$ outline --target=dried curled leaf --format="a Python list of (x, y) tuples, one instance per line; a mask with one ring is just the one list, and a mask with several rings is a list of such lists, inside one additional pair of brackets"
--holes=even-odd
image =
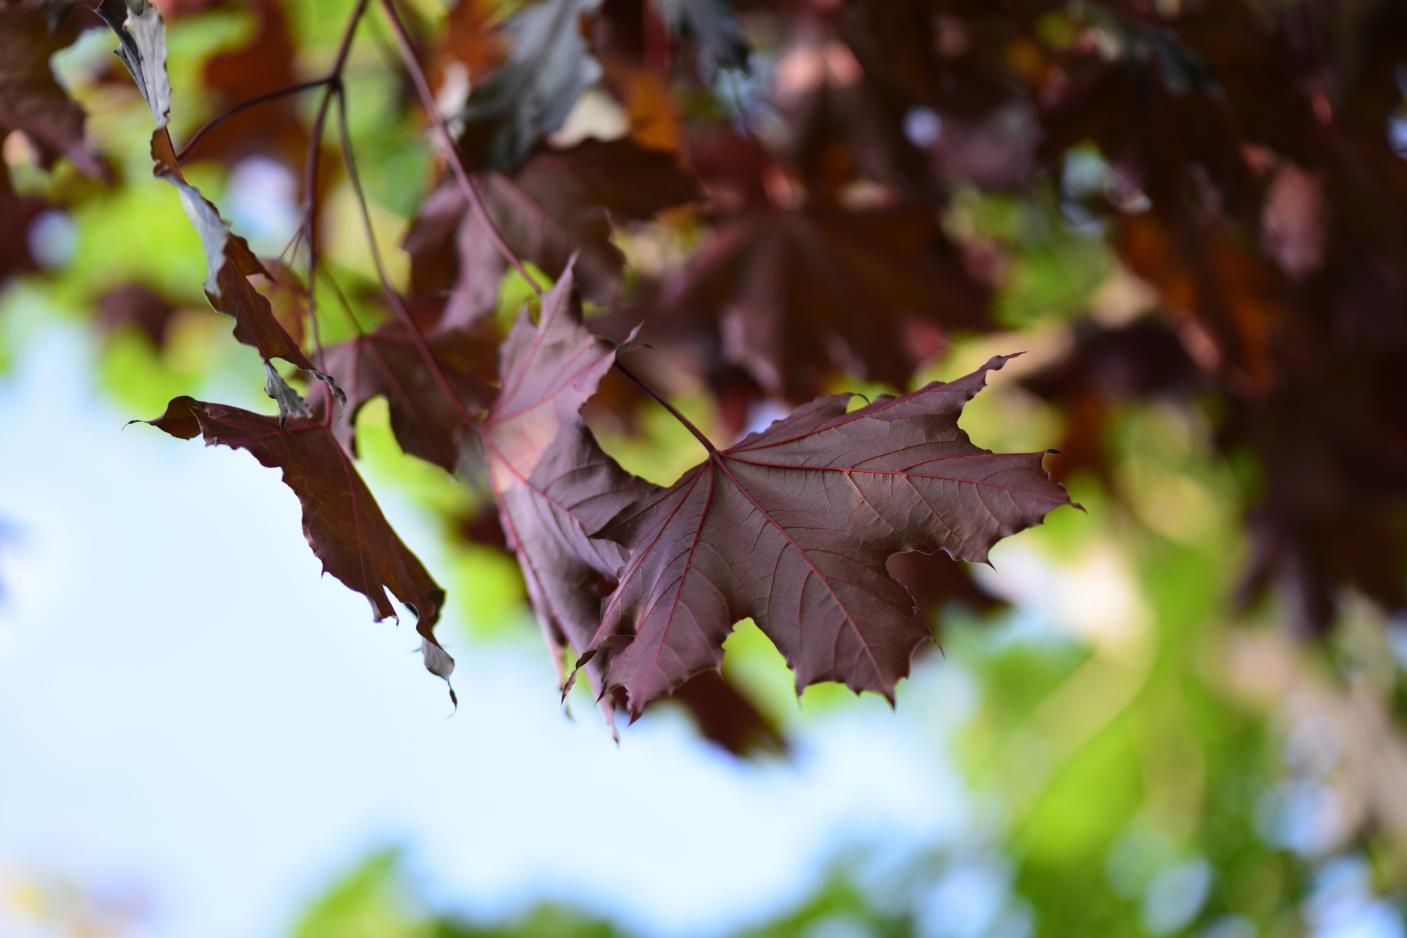
[[(307, 371), (317, 373), (298, 345), (278, 321), (267, 298), (257, 290), (250, 278), (256, 275), (271, 279), (244, 239), (234, 234), (213, 203), (185, 178), (167, 127), (172, 94), (165, 66), (166, 46), (164, 23), (156, 9), (143, 3), (129, 11), (123, 24), (110, 23), (122, 41), (118, 52), (149, 105), (157, 125), (150, 142), (155, 176), (172, 184), (179, 192), (183, 208), (200, 237), (206, 255), (208, 274), (204, 289), (211, 306), (235, 319), (234, 336), (241, 342), (257, 349), (267, 364), (276, 357)], [(299, 408), (287, 409), (290, 398), (281, 382), (270, 379), (271, 396), (278, 400), (283, 414), (298, 413)]]

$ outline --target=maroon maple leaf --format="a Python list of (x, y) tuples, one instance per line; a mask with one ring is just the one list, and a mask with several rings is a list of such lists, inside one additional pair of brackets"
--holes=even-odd
[[(698, 198), (698, 185), (681, 167), (673, 154), (642, 147), (628, 139), (609, 141), (587, 140), (564, 150), (538, 150), (511, 175), (488, 173), (480, 176), (485, 205), (514, 254), (539, 266), (555, 279), (576, 255), (575, 274), (583, 292), (592, 299), (609, 303), (619, 293), (624, 257), (610, 240), (614, 223), (649, 219), (662, 210)], [(482, 215), (467, 206), (460, 189), (450, 183), (432, 193), (405, 239), (405, 248), (412, 258), (412, 274), (417, 294), (449, 290), (449, 305), (443, 318), (447, 325), (465, 325), (493, 308), (507, 263), (495, 248)]]
[(895, 682), (908, 673), (912, 653), (931, 636), (907, 591), (884, 569), (888, 556), (905, 551), (944, 551), (956, 559), (983, 562), (996, 540), (1040, 522), (1050, 510), (1071, 500), (1042, 468), (1042, 453), (997, 454), (975, 447), (956, 423), (963, 407), (984, 385), (987, 373), (1008, 360), (999, 356), (969, 376), (847, 412), (850, 395), (823, 396), (723, 452), (705, 441), (709, 457), (667, 489), (643, 498), (612, 520), (599, 534), (623, 545), (631, 556), (608, 600), (587, 656), (601, 657), (606, 689), (624, 688), (632, 714), (722, 660), (722, 643), (736, 621), (750, 616), (778, 646), (796, 673), (797, 688), (830, 679), (892, 698)]
[(591, 334), (582, 323), (573, 297), (574, 279), (570, 266), (556, 286), (543, 297), (540, 319), (535, 325), (524, 309), (502, 348), (502, 388), (480, 430), (489, 477), (498, 501), (502, 527), (520, 562), (532, 601), (553, 648), (583, 652), (599, 625), (601, 585), (613, 582), (626, 557), (620, 545), (587, 536), (628, 505), (656, 488), (624, 471), (602, 450), (578, 413), (615, 359), (615, 346)]
[[(503, 389), (480, 430), (486, 461), (498, 504), (502, 532), (517, 556), (531, 599), (557, 662), (564, 667), (563, 651), (584, 652), (599, 625), (601, 596), (614, 582), (627, 557), (620, 544), (587, 536), (629, 504), (660, 489), (625, 472), (604, 452), (579, 416), (579, 409), (615, 360), (615, 347), (592, 334), (580, 323), (571, 268), (543, 300), (540, 320), (535, 325), (524, 310), (503, 348)], [(695, 719), (705, 735), (732, 753), (784, 747), (779, 730), (742, 692), (717, 673), (707, 671), (680, 686), (675, 698)], [(612, 723), (615, 700), (603, 694), (602, 710)], [(599, 686), (603, 674), (589, 663), (588, 673)]]
[(388, 591), (415, 612), (426, 668), (447, 681), (455, 664), (433, 635), (445, 594), (393, 530), (344, 450), (321, 419), (280, 419), (184, 396), (173, 399), (162, 416), (148, 422), (181, 440), (202, 436), (208, 446), (218, 444), (249, 451), (263, 466), (282, 469), (284, 483), (297, 495), (302, 506), (304, 535), (326, 571), (369, 599), (377, 621), (396, 616)]
[(423, 339), (437, 371), (445, 377), (445, 386), (438, 381), (408, 324), (396, 320), (357, 338), (327, 348), (323, 356), (326, 370), (348, 397), (346, 408), (334, 424), (334, 430), (350, 451), (355, 453), (354, 424), (362, 405), (378, 395), (387, 398), (392, 430), (403, 451), (455, 472), (464, 446), (472, 432), (472, 423), (466, 419), (466, 405), (481, 413), (492, 397), (496, 342), (488, 330), (451, 330)]
[(949, 328), (974, 328), (985, 320), (985, 297), (941, 237), (934, 208), (918, 205), (855, 211), (819, 205), (795, 210), (768, 208), (750, 212), (716, 230), (678, 277), (668, 283), (660, 299), (662, 328), (668, 329), (675, 318), (708, 325), (721, 333), (724, 357), (746, 368), (767, 391), (800, 401), (816, 394), (826, 376), (840, 371), (901, 386), (920, 362), (905, 334), (910, 325), (924, 321)]

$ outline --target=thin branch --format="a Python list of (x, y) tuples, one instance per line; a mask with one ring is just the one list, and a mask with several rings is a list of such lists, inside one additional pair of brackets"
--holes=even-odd
[[(447, 159), (461, 191), (483, 220), (486, 228), (499, 253), (526, 282), (538, 297), (542, 298), (542, 288), (507, 242), (489, 212), (478, 186), (466, 169), (456, 149), (453, 135), (438, 107), (424, 72), (418, 61), (414, 45), (393, 0), (381, 0), (381, 5), (396, 37), (401, 54), (423, 106), (431, 118), (445, 150)], [(718, 455), (718, 449), (698, 428), (662, 395), (617, 361), (614, 365), (624, 376), (661, 405), (693, 435), (712, 456)]]
[(376, 20), (372, 19), (367, 22), (372, 23), (371, 34), (386, 69), (392, 73), (398, 72), (401, 61), (401, 56), (398, 48)]
[(463, 195), (481, 216), (492, 241), (505, 260), (523, 278), (538, 297), (542, 297), (542, 288), (507, 242), (489, 213), (478, 186), (466, 170), (455, 146), (454, 138), (436, 103), (425, 74), (418, 62), (414, 46), (393, 0), (381, 0), (381, 5), (395, 34), (402, 58), (423, 105), (433, 122), (444, 147), (449, 164)]
[(324, 268), (322, 272), (322, 276), (338, 300), (350, 324), (360, 338), (364, 338), (366, 333), (355, 313), (346, 295), (330, 271)]
[(251, 108), (323, 86), (329, 83), (329, 75), (320, 78), (277, 89), (251, 98), (237, 104), (210, 119), (191, 136), (176, 155), (177, 162), (183, 162), (204, 136), (230, 118)]
[(347, 114), (345, 94), (339, 89), (336, 95), (338, 105), (339, 131), (344, 164), (358, 204), (371, 256), (384, 294), (392, 307), (409, 331), (411, 339), (424, 363), (442, 392), (467, 426), (472, 427), (478, 423), (465, 406), (428, 345), (420, 329), (400, 295), (390, 282), (375, 235), (369, 208), (360, 179), (351, 142)]
[[(327, 116), (333, 95), (340, 95), (342, 87), (342, 76), (357, 28), (365, 12), (369, 0), (358, 0), (349, 18), (328, 73), (324, 80), (325, 89), (311, 129), (305, 164), (303, 228), (308, 246), (307, 298), (309, 319), (314, 342), (315, 358), (319, 371), (326, 371), (317, 310), (316, 289), (319, 257), (317, 205), (318, 163)], [(330, 388), (323, 384), (324, 404), (323, 423), (330, 424), (332, 417), (332, 396)]]

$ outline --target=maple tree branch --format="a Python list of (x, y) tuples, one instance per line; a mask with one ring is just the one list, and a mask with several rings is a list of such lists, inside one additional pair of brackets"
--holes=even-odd
[(442, 392), (467, 427), (474, 427), (477, 422), (462, 401), (435, 357), (417, 323), (399, 294), (390, 282), (375, 235), (369, 208), (360, 179), (351, 142), (346, 105), (346, 96), (339, 87), (335, 96), (338, 104), (339, 132), (343, 161), (358, 204), (370, 252), (383, 292), (397, 315), (404, 323), (421, 358)]
[(425, 74), (418, 62), (413, 43), (395, 5), (394, 0), (381, 0), (381, 5), (396, 37), (401, 56), (424, 107), (430, 116), (445, 149), (447, 159), (461, 191), (469, 202), (479, 213), (496, 248), (505, 260), (520, 275), (539, 298), (543, 295), (542, 287), (531, 274), (516, 253), (507, 243), (502, 233), (490, 215), (479, 187), (467, 171), (456, 149), (454, 138), (436, 103)]
[(295, 84), (261, 94), (234, 105), (209, 120), (192, 135), (176, 155), (177, 162), (183, 162), (204, 136), (227, 120), (251, 108), (320, 87), (328, 84), (332, 79), (331, 75)]
[(719, 451), (709, 438), (690, 420), (661, 394), (617, 359), (612, 366), (623, 376), (664, 408), (700, 442), (711, 456), (719, 456)]
[[(501, 256), (524, 280), (540, 299), (543, 294), (542, 288), (507, 242), (488, 210), (479, 187), (466, 169), (456, 149), (453, 135), (435, 100), (424, 72), (419, 64), (413, 43), (395, 5), (395, 0), (381, 0), (381, 6), (394, 32), (402, 58), (423, 105), (431, 118), (446, 152), (446, 157), (461, 191), (483, 220), (490, 237)], [(662, 406), (694, 436), (712, 456), (720, 452), (704, 433), (663, 396), (617, 360), (614, 366), (629, 380)]]
[(364, 338), (366, 333), (355, 313), (345, 293), (331, 273), (324, 269), (321, 274), (336, 297), (349, 323), (360, 338)]
[[(350, 53), (353, 38), (370, 0), (358, 0), (349, 18), (328, 73), (323, 80), (325, 89), (311, 128), (305, 164), (303, 228), (309, 251), (307, 284), (308, 313), (314, 342), (315, 357), (319, 370), (325, 370), (323, 347), (317, 313), (316, 290), (318, 267), (318, 228), (317, 209), (318, 161), (328, 113), (333, 95), (342, 95), (342, 73)], [(332, 412), (330, 390), (325, 390), (326, 402), (324, 421), (330, 422)]]

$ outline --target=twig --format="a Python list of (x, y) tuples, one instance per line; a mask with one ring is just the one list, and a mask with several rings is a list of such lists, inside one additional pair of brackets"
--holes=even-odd
[[(304, 173), (304, 209), (302, 226), (308, 244), (307, 304), (314, 344), (314, 355), (319, 371), (326, 371), (317, 310), (316, 289), (319, 257), (317, 205), (318, 163), (327, 116), (333, 95), (341, 95), (342, 73), (350, 53), (352, 42), (369, 0), (358, 0), (345, 28), (328, 74), (324, 79), (325, 89), (311, 128)], [(324, 406), (323, 422), (326, 426), (332, 421), (332, 390), (323, 384)]]
[[(544, 291), (516, 253), (507, 243), (501, 231), (491, 216), (476, 183), (467, 171), (456, 149), (454, 137), (438, 107), (424, 72), (419, 64), (413, 43), (393, 0), (379, 0), (396, 37), (402, 58), (424, 107), (432, 120), (445, 150), (447, 159), (461, 191), (480, 216), (496, 248), (508, 264), (520, 275), (540, 299)], [(614, 366), (629, 380), (662, 406), (698, 440), (711, 455), (718, 455), (718, 449), (699, 429), (661, 394), (617, 361)]]
[(365, 338), (365, 331), (357, 317), (346, 295), (330, 271), (324, 268), (321, 274), (339, 302), (351, 326), (360, 338)]
[(335, 96), (338, 104), (339, 130), (343, 161), (358, 204), (369, 248), (382, 290), (393, 309), (409, 331), (411, 339), (424, 363), (443, 393), (467, 427), (474, 427), (477, 422), (465, 406), (428, 345), (420, 329), (400, 295), (390, 282), (375, 235), (369, 208), (360, 179), (351, 142), (347, 116), (345, 95), (340, 89)]
[(662, 406), (702, 444), (711, 456), (718, 456), (719, 452), (717, 448), (700, 429), (662, 395), (617, 359), (614, 363), (614, 368), (646, 394)]

